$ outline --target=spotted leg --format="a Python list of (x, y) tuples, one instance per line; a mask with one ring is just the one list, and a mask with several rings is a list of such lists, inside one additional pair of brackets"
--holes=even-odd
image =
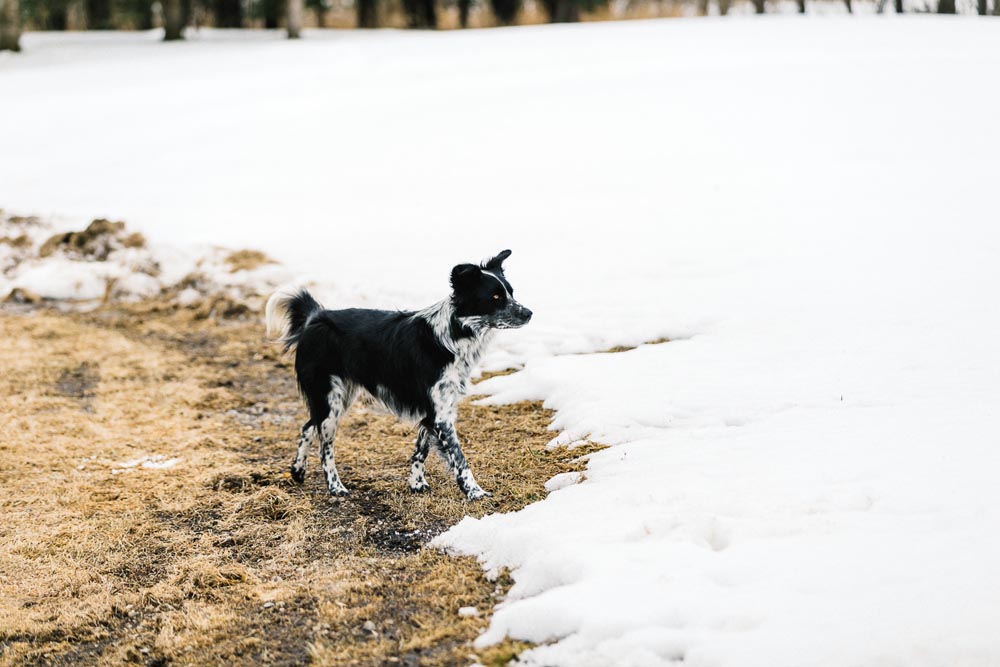
[(434, 437), (431, 433), (425, 426), (421, 425), (419, 428), (415, 446), (415, 450), (411, 458), (411, 471), (408, 479), (409, 487), (413, 492), (423, 492), (430, 488), (426, 481), (424, 472), (425, 468), (425, 461), (428, 455)]
[(319, 433), (321, 462), (329, 492), (332, 496), (342, 496), (347, 495), (348, 491), (339, 478), (334, 459), (334, 441), (338, 424), (340, 419), (350, 406), (356, 395), (355, 389), (336, 376), (331, 381), (331, 388), (328, 396), (329, 414), (320, 424)]
[(291, 474), (294, 480), (298, 483), (303, 483), (305, 476), (306, 461), (309, 448), (315, 441), (317, 434), (317, 430), (313, 425), (311, 419), (302, 426), (297, 452), (291, 468)]
[(469, 500), (475, 500), (490, 496), (491, 494), (483, 490), (476, 481), (463, 453), (452, 422), (439, 420), (434, 422), (431, 428), (435, 438), (435, 443), (438, 451), (454, 476), (459, 487)]

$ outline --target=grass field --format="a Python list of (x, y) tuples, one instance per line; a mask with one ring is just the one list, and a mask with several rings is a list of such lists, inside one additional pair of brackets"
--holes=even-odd
[[(220, 664), (235, 665), (434, 665), (503, 664), (523, 646), (508, 642), (476, 654), (470, 645), (509, 586), (506, 575), (489, 582), (476, 563), (423, 547), (429, 539), (464, 516), (517, 509), (544, 496), (543, 483), (556, 473), (579, 468), (584, 449), (547, 451), (549, 413), (536, 403), (499, 407), (462, 405), (460, 428), (473, 469), (493, 498), (474, 504), (465, 502), (441, 465), (429, 466), (430, 494), (411, 495), (405, 482), (414, 431), (388, 417), (354, 408), (338, 432), (337, 463), (352, 495), (342, 501), (328, 498), (314, 457), (304, 486), (293, 484), (287, 471), (303, 410), (296, 392), (290, 362), (265, 340), (257, 316), (225, 320), (158, 301), (73, 314), (37, 307), (1, 313), (0, 398), (6, 407), (0, 418), (0, 665)], [(459, 607), (476, 606), (480, 616), (459, 616)]]

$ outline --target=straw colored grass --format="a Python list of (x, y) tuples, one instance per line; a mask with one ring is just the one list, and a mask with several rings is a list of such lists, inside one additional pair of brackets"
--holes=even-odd
[(243, 249), (231, 253), (226, 257), (225, 261), (230, 268), (230, 272), (234, 273), (241, 270), (251, 271), (263, 265), (276, 263), (261, 251), (248, 249)]
[[(290, 362), (264, 341), (262, 327), (256, 320), (224, 320), (181, 309), (163, 310), (140, 304), (75, 315), (35, 309), (25, 314), (0, 313), (0, 399), (5, 407), (0, 417), (0, 665), (416, 665), (503, 664), (525, 647), (512, 641), (479, 653), (469, 643), (487, 624), (491, 608), (505, 595), (509, 580), (488, 581), (474, 560), (449, 557), (424, 546), (429, 539), (465, 516), (515, 510), (544, 496), (543, 483), (555, 473), (578, 469), (590, 448), (548, 451), (550, 414), (534, 402), (502, 407), (462, 405), (459, 428), (478, 479), (494, 496), (484, 502), (467, 503), (440, 464), (429, 465), (430, 493), (414, 495), (405, 486), (414, 430), (382, 415), (355, 409), (346, 417), (337, 440), (338, 468), (352, 495), (342, 500), (328, 498), (314, 456), (302, 487), (293, 483), (287, 471), (304, 411), (297, 397)], [(458, 617), (462, 606), (477, 606), (481, 617)]]

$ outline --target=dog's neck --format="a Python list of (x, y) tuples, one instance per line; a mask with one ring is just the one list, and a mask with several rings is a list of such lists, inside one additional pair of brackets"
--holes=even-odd
[(486, 345), (492, 337), (492, 330), (483, 325), (482, 317), (457, 317), (454, 306), (450, 297), (414, 313), (430, 325), (439, 343), (456, 357), (466, 357), (470, 365), (475, 364)]

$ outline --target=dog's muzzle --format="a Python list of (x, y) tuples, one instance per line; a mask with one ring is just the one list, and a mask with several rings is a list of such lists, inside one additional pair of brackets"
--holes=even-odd
[(511, 300), (507, 308), (500, 312), (496, 318), (496, 328), (518, 328), (527, 324), (530, 320), (532, 316), (532, 311), (519, 303)]

